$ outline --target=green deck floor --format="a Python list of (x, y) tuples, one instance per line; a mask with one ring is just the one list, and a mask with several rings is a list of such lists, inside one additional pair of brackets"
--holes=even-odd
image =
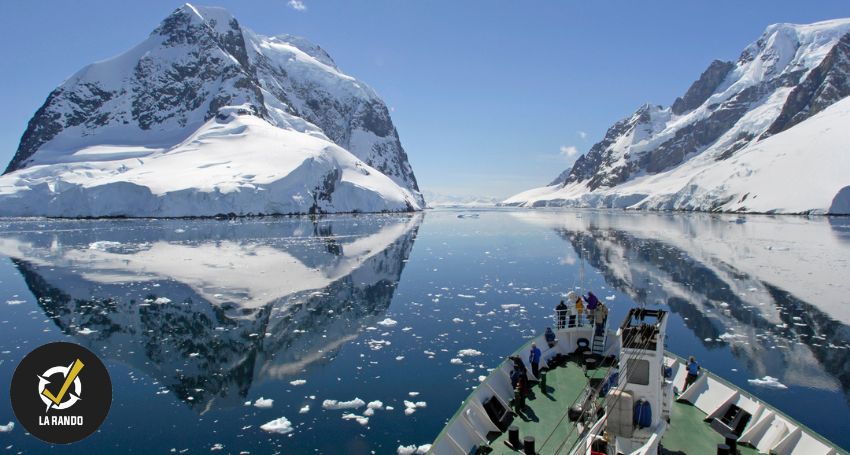
[[(547, 394), (542, 393), (538, 385), (533, 387), (534, 397), (526, 401), (527, 409), (513, 420), (512, 425), (519, 427), (520, 440), (526, 436), (534, 436), (537, 450), (540, 455), (554, 454), (569, 432), (575, 427), (564, 415), (567, 409), (572, 405), (582, 392), (587, 381), (583, 368), (572, 362), (568, 362), (566, 366), (556, 368), (547, 372)], [(503, 442), (507, 440), (507, 431), (491, 441), (490, 445), (493, 449), (493, 454), (516, 454)], [(607, 367), (589, 371), (591, 376), (602, 378), (607, 371)], [(574, 433), (566, 447), (577, 439), (578, 434)], [(543, 445), (547, 438), (550, 440)]]
[[(534, 396), (526, 402), (527, 406), (525, 411), (511, 422), (519, 428), (520, 439), (526, 436), (534, 436), (539, 455), (555, 454), (560, 447), (562, 454), (577, 440), (578, 436), (574, 431), (565, 445), (564, 440), (574, 427), (564, 415), (568, 407), (573, 404), (582, 392), (587, 381), (583, 369), (572, 361), (565, 366), (550, 370), (547, 375), (547, 393), (543, 393), (537, 385), (533, 387)], [(717, 445), (723, 442), (723, 438), (711, 429), (704, 419), (707, 415), (691, 404), (674, 402), (671, 414), (671, 422), (662, 439), (661, 455), (705, 454), (715, 454)], [(494, 454), (516, 454), (505, 444), (507, 432), (499, 435), (490, 442)], [(740, 455), (757, 455), (759, 451), (748, 447), (739, 447)], [(592, 376), (601, 378), (607, 373), (606, 367), (591, 372)]]
[[(687, 403), (674, 402), (671, 411), (671, 421), (662, 438), (662, 455), (699, 454), (716, 454), (717, 445), (724, 442), (724, 438), (710, 428), (708, 423), (704, 422), (706, 414), (694, 406)], [(759, 453), (756, 449), (740, 446), (738, 448), (741, 455), (755, 455)]]

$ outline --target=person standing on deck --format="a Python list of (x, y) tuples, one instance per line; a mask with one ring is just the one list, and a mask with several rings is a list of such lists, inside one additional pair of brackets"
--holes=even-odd
[(575, 305), (577, 316), (577, 320), (578, 324), (576, 324), (580, 326), (582, 325), (582, 321), (584, 310), (584, 304), (582, 298), (579, 296), (575, 296)]
[(547, 327), (544, 335), (546, 340), (549, 347), (549, 348), (553, 348), (555, 346), (556, 342), (556, 336), (551, 327)]
[(595, 312), (600, 302), (596, 296), (592, 292), (588, 292), (588, 294), (585, 298), (586, 303), (587, 317), (591, 324), (593, 324), (595, 319)]
[(567, 307), (562, 299), (556, 307), (557, 323), (557, 328), (562, 329), (566, 327)]
[(607, 315), (608, 311), (606, 305), (601, 302), (597, 306), (594, 315), (595, 331), (596, 335), (602, 335), (604, 328), (605, 320), (607, 319)]
[(685, 383), (682, 392), (686, 391), (689, 386), (695, 382), (698, 378), (701, 367), (696, 361), (694, 356), (690, 356), (686, 365), (687, 371), (687, 375), (685, 379)]
[(532, 373), (535, 378), (539, 378), (539, 363), (541, 356), (541, 349), (537, 348), (536, 343), (532, 343), (531, 348), (529, 355), (529, 361), (531, 365), (532, 369)]

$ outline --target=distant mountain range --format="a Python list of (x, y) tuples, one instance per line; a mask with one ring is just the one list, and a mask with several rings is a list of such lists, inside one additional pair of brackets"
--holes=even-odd
[(478, 207), (495, 206), (500, 199), (487, 196), (475, 195), (456, 195), (446, 194), (425, 190), (422, 191), (427, 201), (427, 206), (431, 208), (446, 207)]
[(168, 16), (141, 44), (114, 58), (88, 65), (53, 90), (30, 121), (17, 151), (0, 180), (0, 215), (95, 216), (183, 216), (349, 212), (411, 211), (424, 209), (424, 201), (386, 105), (370, 87), (339, 70), (329, 55), (320, 47), (304, 39), (288, 35), (266, 37), (246, 29), (224, 9), (185, 5)]
[(841, 19), (805, 25), (771, 24), (757, 41), (746, 47), (736, 62), (715, 60), (679, 99), (667, 108), (648, 104), (609, 128), (604, 138), (547, 186), (529, 190), (506, 199), (503, 204), (530, 207), (558, 206), (769, 213), (850, 214), (850, 98), (850, 19)]

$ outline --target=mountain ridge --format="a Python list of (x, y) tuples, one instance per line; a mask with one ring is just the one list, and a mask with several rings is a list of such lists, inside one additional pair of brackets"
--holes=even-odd
[[(712, 168), (721, 167), (732, 173), (740, 172), (742, 180), (764, 170), (741, 164), (744, 159), (757, 159), (746, 150), (766, 149), (760, 142), (774, 136), (782, 136), (812, 119), (850, 94), (850, 19), (837, 19), (810, 24), (776, 24), (768, 26), (760, 38), (745, 48), (736, 61), (714, 60), (684, 94), (667, 107), (644, 104), (635, 113), (611, 126), (601, 140), (547, 186), (526, 191), (505, 200), (503, 205), (602, 207), (665, 210), (733, 211), (768, 213), (837, 213), (830, 210), (846, 205), (841, 192), (850, 182), (840, 177), (828, 188), (795, 206), (785, 206), (783, 188), (776, 186), (774, 194), (731, 193), (728, 179), (709, 181), (699, 177)], [(826, 168), (831, 161), (844, 162), (840, 148), (850, 137), (839, 131), (832, 131), (828, 150), (820, 152)], [(788, 152), (771, 140), (771, 152), (778, 155)], [(760, 196), (759, 204), (744, 201), (753, 196)]]

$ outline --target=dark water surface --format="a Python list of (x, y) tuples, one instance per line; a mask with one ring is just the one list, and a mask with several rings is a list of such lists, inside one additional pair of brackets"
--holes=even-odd
[[(816, 218), (516, 210), (444, 211), (413, 215), (356, 215), (236, 220), (0, 221), (0, 389), (7, 390), (19, 360), (38, 345), (57, 340), (76, 341), (102, 357), (113, 378), (113, 407), (103, 427), (89, 438), (71, 446), (49, 446), (28, 435), (20, 425), (0, 435), (0, 446), (10, 453), (211, 453), (361, 453), (396, 453), (398, 446), (429, 444), (481, 377), (525, 340), (545, 327), (559, 296), (574, 288), (592, 289), (611, 306), (614, 321), (635, 304), (672, 310), (667, 348), (681, 355), (695, 354), (705, 367), (764, 399), (847, 449), (850, 442), (850, 220)], [(380, 408), (323, 409), (324, 400), (351, 401), (357, 397)], [(289, 434), (269, 433), (259, 427), (283, 416), (292, 424)], [(0, 424), (15, 421), (6, 392), (0, 394)], [(772, 376), (788, 388), (764, 387), (748, 380)], [(269, 407), (253, 406), (260, 397), (273, 400)]]

